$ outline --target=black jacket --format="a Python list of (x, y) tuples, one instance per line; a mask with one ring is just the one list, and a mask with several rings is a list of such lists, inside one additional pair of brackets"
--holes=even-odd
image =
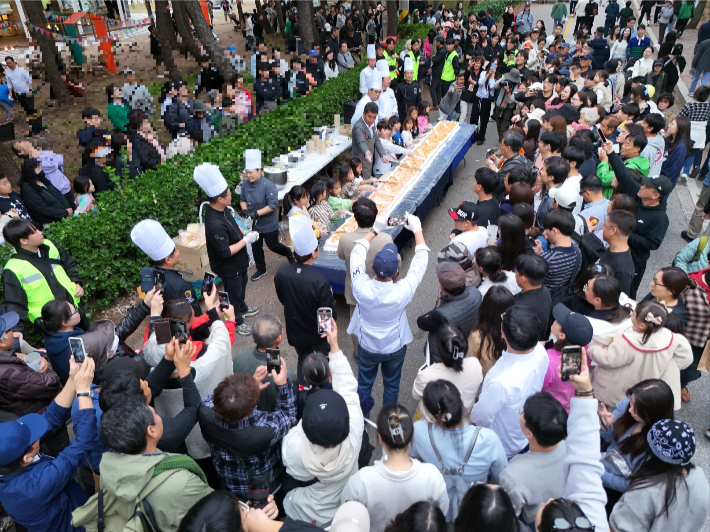
[(95, 164), (93, 160), (81, 168), (78, 173), (89, 177), (92, 181), (95, 187), (95, 196), (104, 191), (108, 190), (112, 190), (115, 188), (115, 184), (110, 178), (104, 167)]
[(645, 264), (650, 256), (650, 252), (659, 248), (667, 231), (669, 222), (666, 210), (667, 205), (664, 198), (657, 206), (645, 206), (637, 195), (642, 186), (634, 181), (619, 155), (613, 152), (607, 157), (616, 177), (622, 192), (636, 199), (636, 209), (637, 227), (629, 237), (628, 241), (634, 264)]
[(132, 139), (133, 145), (133, 154), (137, 159), (141, 169), (143, 171), (157, 168), (161, 163), (161, 156), (157, 149), (142, 136), (137, 132)]
[(432, 64), (432, 76), (435, 78), (440, 78), (443, 70), (446, 58), (447, 52), (445, 46), (441, 46), (431, 58)]
[[(27, 260), (44, 276), (55, 299), (67, 301), (73, 301), (72, 296), (57, 280), (53, 273), (53, 262), (48, 259), (49, 250), (48, 245), (44, 244), (39, 247), (39, 255), (21, 248), (17, 248), (15, 258)], [(21, 321), (12, 329), (19, 332), (23, 331), (23, 322), (27, 315), (27, 296), (16, 275), (6, 267), (2, 272), (1, 277), (4, 292), (3, 313), (14, 311), (18, 313)], [(59, 261), (70, 280), (78, 284), (83, 284), (74, 259), (68, 253), (55, 243), (57, 249), (59, 253)]]
[(213, 272), (222, 278), (234, 276), (247, 270), (249, 259), (246, 247), (242, 248), (236, 254), (232, 255), (228, 247), (242, 240), (243, 235), (230, 210), (220, 212), (208, 205), (205, 209), (205, 230), (207, 251), (210, 264)]
[(185, 298), (192, 307), (196, 317), (202, 315), (202, 310), (195, 294), (193, 286), (187, 281), (183, 279), (181, 274), (175, 270), (159, 268), (154, 269), (164, 272), (165, 282), (163, 285), (163, 297), (165, 301), (177, 298)]
[(408, 84), (405, 80), (398, 83), (396, 93), (396, 98), (398, 106), (398, 113), (402, 121), (407, 116), (406, 111), (411, 105), (418, 106), (422, 99), (422, 90), (419, 84), (415, 80)]
[(184, 408), (178, 414), (173, 417), (162, 417), (163, 425), (163, 433), (158, 443), (160, 450), (164, 452), (186, 453), (187, 451), (185, 440), (192, 430), (197, 422), (198, 411), (201, 401), (200, 393), (194, 382), (193, 374), (191, 373), (186, 376), (187, 377), (176, 379), (183, 391), (183, 396)]
[(172, 103), (167, 108), (165, 113), (164, 122), (166, 127), (174, 139), (181, 130), (185, 131), (185, 127), (181, 127), (180, 124), (184, 124), (187, 125), (192, 115), (190, 102), (182, 102), (177, 99), (173, 99)]
[(42, 227), (47, 224), (69, 216), (69, 212), (65, 209), (73, 208), (62, 194), (45, 178), (43, 187), (30, 185), (29, 183), (23, 182), (20, 188), (20, 196), (28, 212), (33, 220)]
[(221, 75), (216, 68), (212, 67), (202, 68), (202, 69), (199, 75), (199, 82), (195, 90), (196, 97), (204, 89), (208, 94), (209, 91), (214, 89), (221, 92), (224, 81)]
[(306, 72), (310, 74), (316, 80), (317, 86), (320, 86), (325, 80), (324, 64), (319, 60), (314, 63), (309, 60), (306, 64)]
[(286, 333), (289, 344), (296, 347), (306, 347), (315, 346), (323, 343), (323, 339), (318, 332), (317, 311), (319, 307), (328, 307), (332, 309), (334, 320), (337, 316), (331, 285), (326, 278), (311, 265), (295, 263), (281, 267), (277, 272), (274, 279), (277, 297), (284, 306), (284, 314), (286, 325)]
[[(100, 128), (96, 128), (93, 126), (89, 126), (78, 130), (77, 136), (80, 146), (85, 147), (94, 139), (101, 139), (103, 143), (104, 135), (110, 135), (110, 131)], [(87, 164), (90, 159), (90, 154), (85, 151), (82, 154), (82, 165)]]

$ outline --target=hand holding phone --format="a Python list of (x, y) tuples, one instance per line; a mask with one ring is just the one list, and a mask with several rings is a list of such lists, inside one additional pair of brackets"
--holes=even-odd
[(318, 332), (321, 336), (332, 330), (331, 317), (332, 319), (332, 309), (327, 307), (322, 307), (317, 310)]
[(71, 354), (77, 364), (82, 364), (86, 357), (86, 353), (82, 337), (69, 337), (69, 345)]
[(407, 221), (407, 215), (405, 214), (403, 215), (394, 215), (389, 217), (387, 223), (389, 227), (406, 225)]
[(155, 286), (154, 273), (154, 268), (141, 268), (141, 291), (146, 294), (152, 290)]
[(229, 296), (227, 292), (221, 291), (219, 293), (218, 291), (219, 301), (219, 308), (221, 309), (225, 309), (229, 308), (230, 304)]
[(154, 269), (154, 279), (153, 286), (155, 286), (157, 292), (163, 292), (163, 287), (165, 283), (165, 275), (163, 271), (158, 269)]
[(157, 344), (160, 345), (168, 344), (172, 341), (172, 337), (170, 325), (170, 320), (167, 318), (156, 319), (152, 322)]
[(214, 286), (216, 277), (213, 273), (209, 272), (205, 272), (202, 284), (201, 291), (204, 298), (207, 294), (211, 294), (213, 286)]
[(170, 319), (171, 337), (176, 338), (180, 344), (185, 344), (189, 340), (189, 336), (187, 328), (185, 322), (182, 320)]
[(271, 349), (273, 348), (266, 348), (267, 370), (267, 375), (271, 375), (274, 370), (278, 373), (280, 373), (281, 367), (280, 348)]
[(569, 381), (570, 375), (579, 375), (581, 371), (582, 359), (582, 350), (581, 346), (573, 346), (575, 345), (563, 347), (562, 356), (561, 381)]

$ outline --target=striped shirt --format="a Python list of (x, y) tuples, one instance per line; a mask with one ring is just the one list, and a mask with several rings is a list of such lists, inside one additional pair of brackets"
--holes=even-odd
[(331, 222), (339, 217), (333, 210), (327, 200), (324, 200), (308, 209), (310, 215), (313, 220), (322, 224), (327, 228), (330, 226)]
[(553, 297), (555, 292), (570, 285), (574, 280), (581, 266), (581, 252), (575, 243), (571, 243), (571, 246), (561, 247), (555, 247), (548, 251), (539, 255), (547, 261), (550, 269), (548, 274), (543, 283), (548, 289)]

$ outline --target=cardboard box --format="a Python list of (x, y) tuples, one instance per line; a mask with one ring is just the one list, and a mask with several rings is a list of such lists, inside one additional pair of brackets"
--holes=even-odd
[(181, 262), (174, 268), (181, 273), (184, 279), (190, 282), (195, 281), (202, 281), (205, 271), (211, 271), (208, 257), (206, 243), (196, 247), (188, 247), (181, 245), (175, 244), (180, 253)]

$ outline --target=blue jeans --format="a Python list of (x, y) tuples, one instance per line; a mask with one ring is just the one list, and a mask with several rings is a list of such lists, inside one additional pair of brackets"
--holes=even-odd
[(710, 71), (702, 71), (699, 69), (695, 69), (689, 89), (689, 93), (691, 97), (695, 90), (697, 84), (702, 74), (702, 78), (701, 85), (703, 86), (707, 85), (710, 80)]
[(703, 149), (692, 149), (690, 154), (686, 158), (683, 168), (682, 173), (688, 175), (689, 175), (692, 168), (700, 166), (702, 158)]
[(367, 351), (362, 346), (358, 344), (358, 349), (357, 362), (359, 371), (358, 374), (358, 387), (361, 391), (371, 394), (374, 382), (378, 373), (378, 367), (382, 365), (382, 374), (384, 390), (383, 397), (383, 405), (391, 403), (397, 403), (402, 368), (407, 348), (406, 344), (397, 352), (389, 354), (378, 354)]

